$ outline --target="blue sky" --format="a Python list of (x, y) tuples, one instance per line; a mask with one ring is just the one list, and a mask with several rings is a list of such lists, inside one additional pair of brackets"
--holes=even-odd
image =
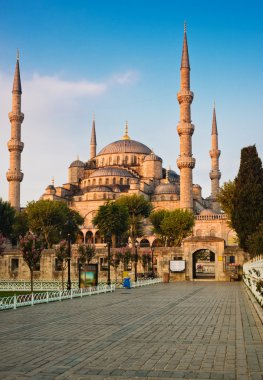
[(89, 157), (89, 147), (92, 112), (95, 112), (98, 150), (123, 136), (125, 119), (129, 124), (129, 134), (133, 139), (143, 142), (161, 156), (165, 167), (169, 166), (178, 172), (176, 162), (179, 152), (179, 140), (176, 128), (179, 117), (179, 108), (176, 97), (180, 82), (180, 64), (183, 34), (183, 22), (187, 21), (187, 30), (191, 69), (191, 87), (195, 96), (192, 106), (192, 118), (196, 128), (193, 137), (193, 155), (197, 160), (192, 179), (202, 186), (205, 198), (210, 194), (209, 172), (211, 163), (209, 157), (212, 111), (214, 100), (216, 105), (220, 147), (221, 151), (220, 164), (222, 175), (221, 183), (234, 178), (238, 171), (241, 147), (256, 143), (259, 154), (263, 159), (262, 127), (263, 111), (262, 91), (263, 85), (262, 69), (263, 65), (263, 1), (233, 1), (121, 0), (55, 0), (40, 0), (14, 1), (0, 0), (0, 197), (8, 199), (8, 185), (5, 174), (9, 166), (9, 158), (6, 144), (10, 136), (10, 125), (7, 114), (11, 109), (11, 94), (17, 47), (20, 51), (20, 62), (23, 93), (22, 110), (26, 115), (22, 127), (22, 141), (26, 144), (22, 156), (22, 167), (24, 179), (21, 185), (21, 199), (22, 205), (33, 199), (37, 200), (54, 177), (56, 186), (67, 182), (67, 167), (78, 156), (85, 162)]

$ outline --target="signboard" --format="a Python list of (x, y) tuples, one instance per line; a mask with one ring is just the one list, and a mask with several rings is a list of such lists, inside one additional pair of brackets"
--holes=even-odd
[(79, 276), (79, 287), (82, 288), (86, 288), (92, 286), (97, 286), (98, 284), (98, 264), (85, 264), (81, 266), (80, 265)]
[(185, 271), (186, 263), (185, 265), (185, 260), (171, 260), (170, 263), (170, 271), (173, 272), (181, 272)]

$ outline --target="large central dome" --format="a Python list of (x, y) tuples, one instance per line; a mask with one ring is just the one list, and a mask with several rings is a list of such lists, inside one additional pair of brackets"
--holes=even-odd
[(119, 140), (112, 143), (103, 148), (98, 154), (98, 156), (101, 155), (109, 154), (128, 153), (146, 154), (147, 155), (151, 153), (151, 150), (145, 145), (141, 143), (134, 140)]

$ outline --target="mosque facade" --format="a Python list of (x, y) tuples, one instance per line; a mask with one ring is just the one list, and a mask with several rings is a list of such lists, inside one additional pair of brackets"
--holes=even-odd
[[(174, 171), (163, 167), (161, 158), (144, 144), (129, 137), (128, 125), (126, 121), (124, 136), (120, 139), (116, 140), (97, 152), (97, 145), (95, 119), (93, 118), (92, 124), (90, 146), (90, 158), (86, 163), (78, 159), (69, 164), (67, 182), (61, 186), (48, 185), (40, 199), (63, 201), (76, 210), (84, 217), (84, 224), (81, 229), (84, 242), (101, 247), (103, 243), (103, 239), (93, 224), (92, 220), (100, 206), (109, 201), (113, 201), (124, 195), (130, 195), (135, 194), (142, 195), (151, 202), (155, 210), (162, 209), (172, 210), (180, 208), (190, 210), (195, 214), (195, 224), (192, 236), (184, 240), (182, 247), (178, 248), (178, 256), (174, 251), (166, 257), (166, 262), (178, 259), (185, 260), (187, 269), (184, 276), (191, 280), (195, 278), (198, 259), (196, 252), (209, 253), (211, 260), (214, 264), (214, 279), (219, 280), (225, 280), (229, 278), (226, 268), (230, 261), (237, 266), (243, 263), (244, 255), (236, 248), (235, 233), (229, 226), (226, 215), (221, 211), (217, 198), (220, 187), (219, 150), (216, 114), (215, 107), (213, 111), (211, 134), (211, 148), (209, 152), (211, 160), (211, 170), (209, 174), (211, 182), (211, 194), (207, 199), (203, 199), (201, 186), (193, 183), (193, 172), (195, 165), (195, 159), (192, 153), (192, 136), (195, 129), (191, 116), (191, 105), (194, 95), (190, 87), (190, 63), (188, 49), (186, 27), (184, 33), (180, 75), (180, 87), (177, 97), (180, 109), (180, 118), (177, 128), (180, 144), (180, 151), (177, 159), (178, 173)], [(11, 138), (7, 145), (10, 152), (10, 168), (7, 174), (7, 179), (9, 183), (9, 199), (11, 204), (19, 210), (20, 203), (20, 183), (23, 178), (20, 168), (23, 144), (20, 140), (23, 117), (21, 110), (21, 96), (22, 92), (19, 69), (19, 63), (17, 60), (13, 91), (13, 102), (12, 111), (9, 115), (11, 126)], [(158, 238), (152, 234), (150, 225), (145, 222), (145, 235), (139, 239), (142, 247), (154, 247), (158, 251)], [(162, 263), (165, 255), (161, 254), (159, 262)], [(156, 268), (160, 272), (162, 268)]]

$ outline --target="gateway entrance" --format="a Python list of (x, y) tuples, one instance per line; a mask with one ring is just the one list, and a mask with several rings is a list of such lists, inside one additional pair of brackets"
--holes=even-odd
[(207, 249), (202, 249), (193, 253), (193, 279), (215, 279), (215, 253)]

